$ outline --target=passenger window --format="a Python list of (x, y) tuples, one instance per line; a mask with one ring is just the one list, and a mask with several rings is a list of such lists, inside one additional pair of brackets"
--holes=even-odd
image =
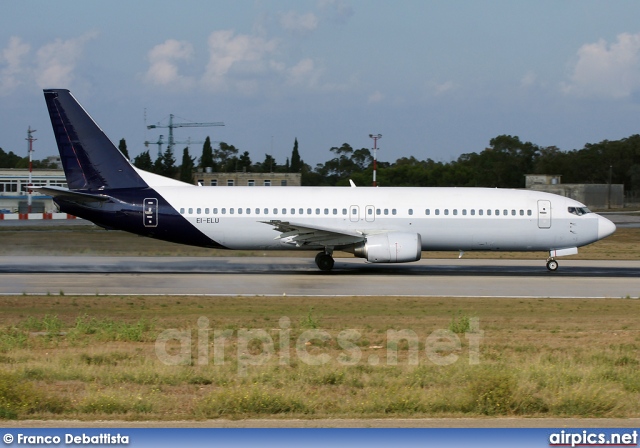
[(251, 213), (251, 209), (250, 208), (246, 208), (246, 214), (250, 214)]
[(282, 210), (282, 214), (285, 215), (286, 215), (286, 208), (283, 208)]
[(498, 216), (500, 215), (500, 212), (497, 208), (495, 211), (495, 215)]
[(491, 209), (487, 209), (487, 216), (491, 216), (492, 212)]
[(293, 208), (291, 208), (290, 213), (293, 215), (295, 215), (295, 209)]
[(413, 215), (413, 210), (411, 209), (409, 209), (408, 212), (410, 216)]
[(503, 215), (506, 216), (508, 215), (508, 210), (504, 209), (506, 210), (503, 210)]
[(445, 209), (444, 212), (445, 215), (449, 215), (449, 210), (447, 209)]
[(457, 209), (454, 209), (453, 211), (453, 215), (456, 216), (457, 216), (458, 212)]
[(277, 208), (274, 208), (273, 210), (273, 214), (276, 215), (278, 214), (278, 212)]
[(351, 212), (351, 214), (355, 216), (356, 215), (358, 214), (358, 210), (355, 208), (353, 208)]
[(304, 214), (304, 209), (302, 208), (301, 207), (298, 211), (299, 214), (302, 215)]
[(338, 211), (335, 207), (333, 210), (333, 215), (337, 215), (338, 213)]
[(320, 215), (320, 209), (318, 208), (316, 208), (315, 213), (316, 215)]
[(264, 214), (267, 215), (269, 214), (268, 208), (264, 208)]
[(532, 210), (527, 210), (527, 214), (528, 216), (532, 216)]
[(512, 210), (512, 216), (515, 216), (516, 214), (516, 210)]
[(381, 209), (377, 208), (379, 209), (376, 209), (376, 215), (381, 215)]
[(328, 215), (329, 214), (329, 210), (330, 209), (326, 208), (324, 210), (324, 215)]
[(440, 210), (439, 209), (435, 209), (435, 215), (440, 215)]
[(462, 210), (462, 215), (465, 216), (467, 215), (467, 210), (465, 209)]
[(425, 215), (428, 215), (426, 216), (430, 215), (430, 209), (426, 209), (425, 211)]
[(389, 210), (388, 209), (384, 209), (384, 215), (388, 215), (389, 214)]
[(234, 214), (234, 208), (230, 208), (230, 214)]
[(396, 215), (397, 214), (397, 210), (396, 209), (392, 209), (392, 215)]
[(207, 214), (208, 216), (209, 212), (209, 208), (205, 208), (204, 211), (205, 209), (205, 214)]
[(256, 207), (255, 212), (258, 216), (260, 214), (260, 210), (261, 209), (257, 208)]
[(374, 214), (373, 213), (373, 210), (369, 208), (367, 210), (367, 214), (370, 215)]
[(238, 214), (242, 214), (243, 211), (242, 208), (238, 208)]
[(189, 208), (188, 211), (188, 212), (190, 215), (193, 214), (193, 208)]
[(185, 209), (184, 208), (180, 208), (180, 214), (184, 214), (185, 213)]
[(471, 209), (470, 212), (471, 215), (474, 216), (475, 216), (475, 209)]
[(520, 215), (523, 216), (524, 216), (524, 210), (520, 210)]
[(222, 208), (221, 211), (222, 214), (226, 214), (226, 208)]
[(481, 217), (483, 214), (483, 209), (479, 209), (478, 212), (478, 213)]
[(342, 209), (342, 214), (345, 215), (347, 215), (347, 209), (345, 208)]
[(213, 208), (213, 214), (218, 214), (218, 209), (217, 208)]
[(312, 209), (310, 208), (307, 209), (307, 214), (310, 215), (312, 214)]

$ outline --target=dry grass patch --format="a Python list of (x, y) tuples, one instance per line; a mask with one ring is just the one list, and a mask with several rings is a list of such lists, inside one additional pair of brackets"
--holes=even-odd
[[(640, 330), (637, 324), (640, 299), (457, 299), (376, 297), (328, 299), (317, 298), (177, 297), (77, 297), (17, 296), (0, 298), (0, 418), (148, 419), (167, 419), (275, 417), (323, 418), (327, 417), (516, 416), (635, 417), (640, 411)], [(183, 336), (160, 348), (180, 362), (166, 363), (157, 355), (157, 336), (170, 329)], [(478, 349), (478, 363), (473, 362), (474, 343)]]

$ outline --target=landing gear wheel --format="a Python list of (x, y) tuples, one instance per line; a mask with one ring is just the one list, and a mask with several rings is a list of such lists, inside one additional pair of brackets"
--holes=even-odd
[(551, 259), (549, 260), (548, 260), (546, 265), (548, 270), (553, 272), (554, 270), (555, 272), (558, 268), (558, 263), (556, 260), (552, 259)]
[(331, 255), (326, 253), (322, 252), (316, 255), (315, 260), (316, 264), (321, 271), (331, 271), (334, 266), (334, 260)]

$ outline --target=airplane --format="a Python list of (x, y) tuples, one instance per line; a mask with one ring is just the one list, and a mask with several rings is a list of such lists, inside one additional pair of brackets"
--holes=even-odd
[(204, 247), (237, 250), (319, 250), (315, 258), (316, 266), (323, 271), (331, 271), (334, 266), (333, 252), (337, 250), (349, 252), (371, 263), (398, 263), (418, 261), (424, 251), (480, 251), (549, 251), (546, 266), (550, 272), (558, 269), (557, 257), (576, 254), (579, 247), (595, 242), (612, 234), (617, 228), (611, 221), (590, 211), (585, 205), (572, 199), (539, 191), (489, 188), (378, 187), (312, 187), (224, 186), (206, 187), (189, 184), (138, 169), (121, 153), (67, 89), (45, 89), (44, 93), (68, 187), (32, 187), (52, 197), (61, 211), (90, 221), (106, 229), (116, 229), (171, 242)]

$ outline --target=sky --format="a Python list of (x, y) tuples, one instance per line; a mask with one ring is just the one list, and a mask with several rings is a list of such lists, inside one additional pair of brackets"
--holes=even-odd
[[(250, 153), (253, 162), (262, 162), (268, 153), (283, 165), (297, 137), (302, 160), (314, 166), (333, 157), (329, 149), (347, 142), (355, 149), (374, 146), (369, 134), (379, 134), (377, 160), (393, 162), (402, 157), (450, 162), (464, 153), (483, 151), (494, 136), (509, 134), (543, 147), (556, 146), (563, 150), (581, 149), (587, 143), (621, 139), (640, 132), (640, 1), (549, 0), (443, 1), (415, 0), (245, 0), (227, 1), (205, 0), (97, 0), (13, 1), (0, 17), (0, 148), (27, 156), (27, 127), (36, 129), (35, 160), (58, 154), (41, 90), (47, 88), (68, 88), (114, 143), (125, 137), (131, 158), (146, 150), (145, 141), (156, 142), (161, 134), (167, 139), (168, 128), (146, 129), (149, 124), (167, 125), (171, 113), (179, 123), (224, 122), (225, 127), (183, 127), (173, 131), (176, 142), (224, 141)], [(202, 143), (190, 145), (191, 156), (201, 156)], [(186, 143), (174, 147), (179, 164)], [(148, 147), (155, 159), (157, 144)]]

